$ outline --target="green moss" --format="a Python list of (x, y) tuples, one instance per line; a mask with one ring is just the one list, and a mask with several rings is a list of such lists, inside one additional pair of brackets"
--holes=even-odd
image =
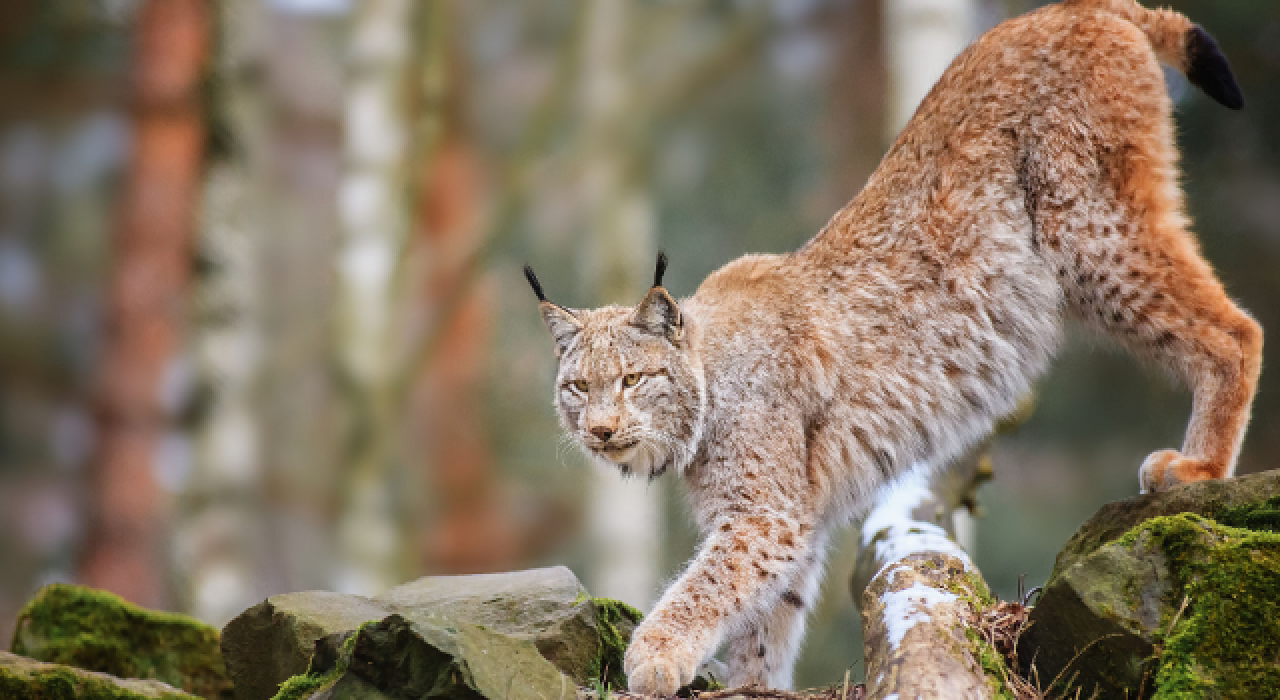
[(219, 651), (218, 630), (189, 616), (144, 609), (110, 593), (68, 584), (53, 584), (43, 588), (24, 608), (18, 618), (12, 645), (12, 652), (31, 658), (104, 673), (123, 678), (156, 679), (205, 698), (231, 697), (231, 684)]
[(994, 697), (998, 700), (1017, 700), (1013, 690), (1009, 687), (1008, 680), (1011, 676), (1012, 672), (1009, 668), (1005, 659), (999, 652), (973, 629), (966, 629), (966, 635), (970, 642), (970, 647), (980, 664), (983, 670)]
[(1280, 495), (1259, 503), (1250, 503), (1235, 507), (1224, 508), (1214, 515), (1213, 519), (1221, 524), (1250, 530), (1280, 533)]
[[(984, 580), (977, 572), (966, 571), (959, 575), (968, 585), (970, 593), (969, 597), (976, 599), (978, 608), (985, 608), (994, 606), (997, 602)], [(962, 596), (966, 595), (961, 591)]]
[[(66, 667), (54, 667), (22, 673), (14, 672), (6, 668), (0, 668), (0, 698), (7, 700), (154, 700), (154, 698), (124, 689), (107, 680), (79, 674)], [(191, 697), (174, 693), (170, 697)]]
[(118, 688), (105, 681), (82, 679), (66, 668), (59, 668), (46, 671), (35, 672), (25, 677), (18, 677), (0, 670), (0, 696), (12, 700), (74, 700), (87, 697), (135, 700), (144, 697)]
[(590, 665), (589, 672), (591, 677), (600, 679), (605, 686), (620, 690), (626, 688), (627, 681), (623, 668), (623, 661), (630, 634), (623, 631), (620, 627), (633, 628), (643, 619), (643, 614), (632, 606), (617, 600), (602, 598), (593, 598), (601, 644), (599, 655)]
[[(1169, 610), (1177, 611), (1184, 599), (1188, 602), (1181, 614), (1167, 614), (1165, 634), (1157, 641), (1155, 699), (1174, 700), (1209, 697), (1266, 697), (1280, 686), (1280, 574), (1280, 534), (1228, 526), (1191, 514), (1153, 518), (1123, 536), (1120, 541), (1130, 545), (1145, 534), (1157, 541), (1167, 557), (1174, 584), (1167, 601)], [(1223, 510), (1218, 516), (1233, 522), (1268, 522), (1265, 505), (1256, 508)]]
[(336, 667), (327, 673), (315, 675), (305, 674), (292, 677), (282, 683), (279, 690), (272, 700), (301, 700), (309, 697), (319, 690), (335, 680), (346, 670), (346, 665)]

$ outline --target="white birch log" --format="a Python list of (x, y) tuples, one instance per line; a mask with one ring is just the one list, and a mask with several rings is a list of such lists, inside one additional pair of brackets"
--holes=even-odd
[[(862, 530), (862, 551), (855, 574), (854, 587), (869, 579), (860, 595), (865, 653), (868, 698), (992, 698), (992, 689), (967, 634), (979, 621), (974, 602), (985, 594), (985, 584), (970, 559), (942, 523), (950, 523), (953, 511), (967, 489), (947, 492), (938, 485), (947, 484), (961, 468), (931, 482), (923, 469), (899, 481), (865, 520)], [(975, 467), (970, 474), (981, 474)]]

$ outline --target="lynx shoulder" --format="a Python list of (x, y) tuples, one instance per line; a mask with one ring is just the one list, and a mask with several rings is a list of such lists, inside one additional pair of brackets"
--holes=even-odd
[(651, 290), (637, 307), (570, 310), (548, 300), (528, 270), (559, 359), (554, 399), (564, 429), (592, 458), (628, 473), (654, 478), (671, 469), (685, 481), (704, 537), (696, 557), (634, 634), (625, 667), (633, 690), (666, 696), (691, 679), (697, 665), (727, 639), (732, 683), (788, 687), (808, 605), (816, 599), (828, 531), (867, 508), (876, 488), (917, 464), (944, 465), (990, 431), (1045, 370), (1059, 343), (1063, 318), (1074, 316), (1177, 375), (1195, 392), (1192, 414), (1181, 449), (1155, 451), (1138, 470), (1143, 490), (1232, 475), (1260, 370), (1262, 329), (1228, 298), (1189, 231), (1177, 175), (1171, 108), (1158, 59), (1171, 64), (1228, 108), (1244, 104), (1226, 60), (1209, 34), (1175, 11), (1145, 9), (1130, 0), (1070, 0), (1000, 24), (956, 58), (892, 146), (866, 187), (798, 252), (742, 257), (709, 276), (693, 296), (678, 302), (662, 287), (663, 257)]

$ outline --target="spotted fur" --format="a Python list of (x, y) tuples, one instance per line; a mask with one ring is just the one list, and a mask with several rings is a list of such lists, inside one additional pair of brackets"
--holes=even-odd
[(560, 358), (555, 401), (564, 429), (597, 460), (652, 478), (671, 468), (683, 475), (703, 539), (696, 557), (637, 630), (624, 663), (633, 690), (666, 696), (691, 679), (697, 665), (727, 639), (731, 682), (787, 687), (803, 630), (805, 612), (817, 595), (828, 532), (867, 507), (875, 491), (915, 463), (943, 464), (989, 433), (995, 420), (1012, 411), (1056, 352), (1064, 316), (1074, 316), (1172, 371), (1194, 390), (1193, 411), (1182, 451), (1156, 451), (1139, 470), (1146, 491), (1232, 474), (1259, 372), (1262, 335), (1258, 325), (1230, 301), (1190, 235), (1177, 178), (1171, 109), (1157, 57), (1214, 82), (1230, 100), (1221, 53), (1206, 70), (1207, 35), (1178, 13), (1145, 10), (1130, 0), (1078, 0), (1052, 5), (997, 26), (960, 55), (923, 102), (866, 186), (817, 236), (796, 253), (742, 257), (709, 276), (693, 296), (678, 303), (656, 285), (638, 307), (572, 311), (543, 300), (541, 306)]

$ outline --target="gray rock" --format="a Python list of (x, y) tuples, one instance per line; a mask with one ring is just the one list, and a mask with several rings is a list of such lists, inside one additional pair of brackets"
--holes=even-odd
[(275, 695), (279, 685), (289, 678), (306, 673), (317, 641), (326, 637), (354, 630), (366, 621), (380, 619), (390, 614), (387, 609), (364, 597), (319, 591), (275, 595), (246, 611), (227, 624), (221, 635), (222, 654), (233, 682), (236, 700), (265, 700)]
[[(367, 621), (383, 620), (395, 614), (426, 629), (464, 625), (532, 644), (542, 656), (578, 684), (587, 684), (602, 671), (602, 625), (591, 597), (568, 568), (554, 567), (510, 573), (423, 578), (393, 589), (373, 599), (325, 592), (292, 593), (271, 597), (232, 620), (223, 630), (222, 647), (238, 700), (265, 700), (275, 695), (281, 682), (306, 672), (318, 641), (341, 639)], [(616, 632), (629, 639), (630, 627), (618, 623)]]
[(599, 672), (591, 667), (600, 655), (600, 637), (592, 598), (570, 570), (562, 566), (507, 573), (444, 577), (425, 577), (392, 589), (375, 599), (379, 604), (412, 620), (435, 621), (442, 617), (475, 624), (514, 638), (532, 641), (544, 657), (570, 676), (584, 683)]
[(321, 700), (385, 700), (426, 697), (477, 700), (481, 698), (521, 700), (572, 700), (578, 696), (577, 684), (554, 667), (530, 641), (509, 637), (479, 625), (450, 622), (413, 621), (394, 613), (380, 621), (363, 626), (339, 647), (318, 653), (311, 674), (316, 683), (293, 695), (287, 688), (281, 698)]
[(1088, 555), (1050, 582), (1030, 616), (1032, 623), (1019, 642), (1019, 659), (1034, 659), (1040, 677), (1046, 683), (1057, 678), (1060, 682), (1085, 688), (1084, 696), (1088, 696), (1095, 686), (1121, 691), (1139, 688), (1150, 671), (1147, 661), (1152, 655), (1171, 586), (1167, 560), (1158, 544), (1147, 535), (1132, 544), (1110, 543)]
[(198, 700), (197, 696), (191, 695), (158, 680), (123, 679), (103, 673), (88, 671), (65, 665), (42, 662), (0, 650), (0, 697), (40, 700), (45, 698), (63, 700), (82, 698), (86, 700)]

